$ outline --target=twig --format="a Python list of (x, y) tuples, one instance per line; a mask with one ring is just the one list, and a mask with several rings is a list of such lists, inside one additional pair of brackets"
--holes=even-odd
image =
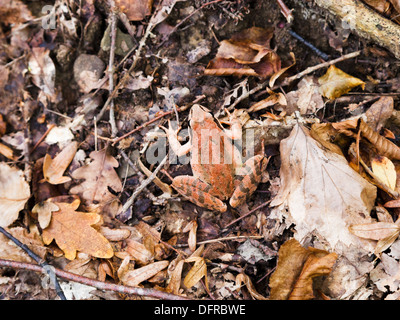
[[(94, 287), (100, 290), (111, 291), (127, 294), (130, 294), (140, 296), (144, 296), (167, 300), (189, 300), (188, 298), (148, 288), (144, 288), (127, 286), (108, 283), (96, 280), (86, 277), (75, 274), (55, 268), (53, 270), (57, 276), (66, 280), (72, 281), (84, 284), (90, 286)], [(43, 268), (40, 266), (28, 263), (24, 263), (10, 260), (0, 259), (0, 267), (9, 267), (17, 269), (22, 269), (29, 270), (37, 272), (43, 272)]]
[[(111, 30), (110, 34), (111, 40), (110, 48), (109, 67), (108, 72), (109, 70), (109, 89), (110, 95), (112, 95), (114, 84), (113, 78), (114, 70), (114, 65), (116, 37), (117, 32), (116, 23), (116, 17), (115, 8), (112, 9), (111, 18)], [(114, 106), (114, 102), (113, 97), (110, 102), (110, 107), (109, 120), (111, 127), (111, 137), (116, 137), (117, 133), (117, 129), (115, 119)]]
[[(197, 242), (198, 245), (206, 244), (224, 241), (238, 240), (247, 239), (260, 239), (265, 237), (263, 236), (259, 235), (261, 236), (233, 236), (218, 238), (201, 241)], [(187, 247), (190, 245), (188, 244), (178, 244), (174, 246), (178, 248), (183, 247)]]
[[(270, 89), (275, 90), (281, 87), (286, 86), (290, 84), (294, 81), (299, 79), (315, 71), (320, 69), (337, 63), (342, 61), (356, 57), (360, 55), (361, 51), (357, 51), (342, 56), (338, 58), (316, 65), (308, 68), (297, 74), (291, 77), (285, 79), (282, 83)], [(263, 89), (269, 84), (269, 80), (259, 84), (251, 90), (246, 93), (238, 98), (233, 104), (229, 106), (228, 110), (231, 110), (239, 104), (239, 103), (253, 94)]]
[(124, 212), (129, 209), (129, 208), (133, 203), (135, 199), (141, 192), (145, 187), (153, 181), (157, 174), (163, 166), (168, 158), (167, 154), (154, 171), (147, 179), (142, 182), (140, 186), (139, 186), (128, 200), (127, 200), (122, 209), (122, 212)]
[(15, 243), (15, 244), (26, 252), (32, 259), (38, 263), (41, 269), (41, 271), (46, 271), (46, 272), (49, 276), (49, 277), (53, 284), (58, 296), (59, 296), (61, 300), (66, 300), (66, 298), (62, 289), (54, 273), (54, 268), (45, 261), (42, 259), (31, 250), (30, 251), (29, 247), (22, 243), (16, 238), (13, 236), (2, 227), (0, 227), (0, 232)]
[(269, 204), (272, 200), (269, 200), (264, 203), (251, 210), (245, 214), (236, 219), (232, 221), (223, 228), (224, 229), (228, 228), (228, 227), (237, 222), (253, 213), (258, 210), (264, 207)]
[(294, 18), (292, 13), (293, 9), (289, 9), (283, 1), (284, 0), (276, 0), (278, 5), (279, 5), (282, 15), (286, 18), (287, 22), (290, 23), (292, 22)]
[(152, 30), (157, 24), (157, 22), (154, 23), (153, 18), (154, 16), (155, 18), (156, 13), (153, 13), (153, 17), (150, 20), (145, 32), (134, 55), (132, 64), (122, 79), (121, 79), (112, 92), (109, 96), (107, 100), (99, 113), (97, 117), (97, 121), (99, 121), (103, 116), (107, 108), (112, 100), (116, 95), (118, 91), (125, 83), (128, 80), (131, 73), (133, 71), (137, 64), (140, 56), (147, 40), (150, 35)]
[(307, 41), (295, 32), (291, 30), (288, 30), (289, 34), (302, 43), (313, 51), (325, 61), (329, 59), (329, 56), (314, 46), (314, 45)]
[(32, 154), (36, 149), (42, 142), (53, 128), (55, 127), (55, 124), (50, 124), (50, 125), (46, 131), (43, 135), (38, 141), (35, 145), (30, 151), (29, 154)]

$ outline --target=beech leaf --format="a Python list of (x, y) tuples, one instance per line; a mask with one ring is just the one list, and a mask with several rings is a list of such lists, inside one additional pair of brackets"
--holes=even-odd
[(112, 248), (107, 239), (91, 226), (97, 224), (101, 221), (101, 216), (93, 212), (81, 212), (77, 211), (81, 201), (77, 199), (71, 203), (54, 202), (60, 209), (52, 214), (50, 225), (44, 230), (42, 235), (44, 243), (48, 245), (54, 240), (64, 253), (66, 258), (70, 260), (75, 259), (77, 251), (86, 253), (98, 258), (111, 258), (114, 253)]
[(335, 99), (339, 97), (348, 92), (355, 87), (361, 86), (364, 90), (365, 82), (359, 79), (349, 75), (333, 65), (331, 65), (328, 69), (325, 75), (319, 78), (320, 90), (321, 94), (330, 99)]

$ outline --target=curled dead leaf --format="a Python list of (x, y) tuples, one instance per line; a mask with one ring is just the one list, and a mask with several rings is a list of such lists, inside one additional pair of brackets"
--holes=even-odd
[(348, 92), (355, 87), (361, 86), (364, 90), (365, 82), (359, 79), (349, 75), (333, 65), (331, 65), (328, 69), (325, 75), (319, 78), (320, 90), (321, 94), (327, 98), (332, 100), (337, 98)]
[(204, 258), (196, 256), (192, 256), (186, 259), (185, 258), (185, 262), (195, 262), (193, 266), (189, 271), (185, 278), (184, 279), (183, 283), (185, 287), (190, 288), (197, 284), (204, 276), (205, 280), (205, 284), (208, 289), (207, 272), (207, 268), (206, 263)]
[(236, 277), (236, 286), (240, 288), (242, 282), (243, 283), (244, 283), (247, 289), (253, 298), (257, 300), (267, 300), (267, 298), (266, 298), (257, 292), (257, 291), (249, 276), (243, 273), (239, 273)]
[(270, 299), (275, 300), (308, 300), (314, 298), (313, 289), (313, 279), (316, 277), (329, 274), (337, 258), (337, 254), (312, 248), (307, 249), (301, 246), (297, 240), (291, 239), (284, 243), (279, 250), (278, 255), (278, 264), (276, 270), (271, 276), (269, 285), (271, 289)]

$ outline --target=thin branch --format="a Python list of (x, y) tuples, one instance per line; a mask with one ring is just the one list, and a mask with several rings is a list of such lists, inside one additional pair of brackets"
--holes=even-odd
[(58, 282), (58, 281), (55, 274), (54, 273), (54, 268), (45, 261), (31, 250), (30, 250), (28, 246), (19, 241), (18, 239), (13, 236), (2, 227), (0, 227), (0, 232), (15, 243), (15, 244), (26, 252), (32, 259), (38, 263), (40, 268), (47, 273), (55, 288), (58, 296), (59, 296), (61, 300), (66, 300), (66, 298), (62, 289)]
[(251, 210), (238, 218), (232, 221), (224, 227), (224, 229), (228, 228), (228, 227), (237, 222), (253, 213), (258, 210), (264, 207), (269, 204), (272, 200), (269, 200), (264, 203)]
[[(127, 294), (150, 297), (159, 299), (170, 300), (189, 300), (188, 298), (160, 291), (154, 289), (135, 287), (114, 284), (96, 280), (86, 277), (75, 274), (55, 268), (52, 268), (57, 276), (66, 280), (77, 282), (83, 284), (94, 287), (100, 290), (111, 291)], [(44, 268), (38, 265), (2, 259), (0, 259), (0, 267), (10, 267), (16, 269), (20, 269), (29, 270), (37, 272), (43, 272)]]
[[(114, 72), (114, 60), (115, 56), (116, 36), (117, 32), (116, 23), (116, 14), (114, 8), (113, 9), (111, 15), (111, 30), (110, 34), (111, 40), (110, 50), (109, 65), (109, 89), (110, 95), (112, 94), (114, 86), (113, 76)], [(111, 137), (116, 137), (117, 133), (117, 129), (115, 120), (114, 105), (114, 101), (112, 98), (110, 102), (110, 107), (109, 120), (111, 127)]]

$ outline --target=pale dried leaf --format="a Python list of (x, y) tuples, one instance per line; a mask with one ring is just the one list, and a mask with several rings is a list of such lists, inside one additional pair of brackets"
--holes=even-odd
[(38, 215), (38, 221), (41, 228), (43, 229), (47, 228), (51, 220), (52, 214), (52, 212), (60, 210), (59, 209), (59, 207), (54, 203), (50, 201), (45, 201), (35, 205), (32, 210), (32, 213), (34, 213)]
[(0, 227), (6, 227), (13, 223), (18, 217), (19, 213), (24, 207), (30, 196), (30, 189), (29, 185), (25, 180), (24, 175), (22, 171), (10, 166), (5, 163), (0, 163)]
[(376, 223), (363, 224), (359, 224), (350, 226), (349, 229), (354, 235), (367, 239), (377, 240), (381, 240), (390, 237), (391, 235), (400, 231), (400, 226), (394, 223), (386, 222), (374, 222)]
[(376, 187), (365, 180), (349, 166), (345, 158), (324, 148), (315, 140), (311, 137), (307, 129), (297, 124), (287, 139), (282, 140), (280, 148), (282, 162), (280, 171), (281, 185), (278, 195), (271, 201), (271, 206), (278, 206), (282, 209), (288, 207), (290, 216), (295, 224), (296, 234), (296, 239), (303, 239), (311, 234), (316, 233), (328, 242), (333, 250), (339, 241), (346, 245), (365, 245), (367, 250), (372, 250), (372, 243), (361, 242), (359, 238), (351, 234), (348, 229), (349, 225), (371, 222), (370, 213), (376, 199)]
[(136, 286), (140, 284), (140, 283), (149, 279), (155, 275), (160, 271), (168, 267), (170, 261), (164, 260), (163, 261), (159, 261), (142, 267), (131, 271), (127, 271), (122, 277), (121, 280), (125, 285), (132, 286)]
[(386, 157), (382, 156), (375, 156), (371, 161), (371, 167), (373, 172), (378, 179), (383, 183), (391, 189), (395, 191), (397, 176), (395, 168), (395, 167), (392, 161)]
[(173, 270), (171, 275), (170, 280), (166, 289), (166, 291), (175, 294), (179, 294), (181, 283), (182, 272), (185, 260), (179, 260), (176, 264)]
[(137, 241), (131, 239), (127, 239), (126, 242), (127, 242), (127, 246), (126, 250), (133, 258), (137, 262), (142, 265), (145, 265), (151, 262), (154, 258), (154, 253), (148, 250), (145, 245)]
[(53, 100), (55, 95), (55, 75), (56, 69), (54, 64), (52, 60), (49, 55), (51, 51), (43, 47), (34, 47), (32, 49), (28, 64), (28, 68), (32, 76), (32, 79), (35, 85), (42, 90), (45, 95), (51, 100)]
[(71, 180), (70, 177), (63, 176), (65, 171), (71, 162), (75, 155), (78, 147), (78, 143), (74, 141), (68, 144), (53, 160), (50, 155), (46, 154), (43, 163), (43, 171), (44, 179), (51, 184), (62, 184)]

